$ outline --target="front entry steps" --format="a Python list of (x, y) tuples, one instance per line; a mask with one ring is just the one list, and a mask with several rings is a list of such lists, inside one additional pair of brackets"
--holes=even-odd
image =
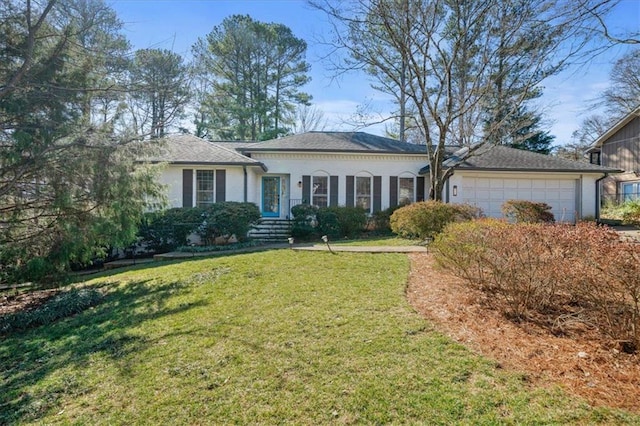
[(261, 242), (270, 243), (287, 243), (288, 239), (291, 235), (291, 225), (289, 220), (283, 219), (276, 219), (262, 218), (256, 227), (250, 231), (249, 230), (248, 236), (253, 239)]

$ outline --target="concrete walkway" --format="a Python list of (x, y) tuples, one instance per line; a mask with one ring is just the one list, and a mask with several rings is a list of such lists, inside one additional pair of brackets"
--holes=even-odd
[[(353, 252), (376, 253), (400, 253), (423, 252), (428, 252), (427, 247), (423, 246), (351, 246), (336, 244), (330, 244), (331, 251), (336, 252)], [(329, 251), (329, 250), (326, 244), (316, 244), (314, 245), (307, 245), (293, 246), (292, 249), (295, 250), (320, 251)]]
[[(264, 245), (233, 250), (226, 250), (206, 252), (172, 252), (154, 255), (153, 260), (161, 261), (164, 260), (185, 259), (197, 257), (204, 257), (221, 256), (234, 254), (255, 252), (276, 249), (287, 249), (313, 251), (329, 251), (327, 244), (295, 244), (291, 247), (287, 244), (267, 244)], [(350, 246), (338, 244), (330, 244), (331, 250), (335, 252), (354, 252), (377, 253), (397, 253), (426, 252), (427, 248), (423, 246)]]

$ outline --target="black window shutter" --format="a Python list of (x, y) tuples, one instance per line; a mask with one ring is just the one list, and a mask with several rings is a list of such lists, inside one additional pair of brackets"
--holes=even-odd
[(193, 169), (183, 169), (183, 173), (182, 202), (182, 208), (189, 208), (193, 207)]
[(330, 176), (329, 201), (329, 205), (332, 206), (337, 206), (338, 204), (338, 190), (339, 180), (338, 176)]
[(425, 180), (424, 176), (420, 176), (418, 177), (417, 178), (417, 182), (416, 187), (417, 185), (416, 194), (416, 201), (424, 201), (425, 199)]
[(345, 190), (346, 198), (346, 206), (348, 207), (352, 207), (355, 205), (354, 194), (354, 189), (355, 181), (354, 176), (346, 176), (346, 192)]
[(302, 204), (312, 204), (311, 195), (311, 176), (307, 175), (303, 175), (302, 178), (302, 198), (303, 196)]
[(215, 202), (226, 202), (226, 170), (216, 170), (215, 179)]
[(389, 197), (390, 198), (389, 203), (389, 207), (393, 207), (398, 205), (398, 177), (396, 176), (390, 176)]
[(382, 180), (382, 176), (373, 176), (373, 212), (377, 212), (381, 210), (381, 200)]

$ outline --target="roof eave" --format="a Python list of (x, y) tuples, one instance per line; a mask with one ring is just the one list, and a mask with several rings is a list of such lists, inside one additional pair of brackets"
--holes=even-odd
[(194, 161), (182, 161), (160, 160), (150, 160), (146, 161), (142, 160), (137, 163), (145, 163), (158, 164), (165, 163), (173, 165), (196, 165), (219, 166), (242, 166), (257, 167), (261, 167), (265, 172), (268, 171), (266, 165), (261, 162), (228, 162)]
[(601, 170), (589, 169), (555, 169), (551, 168), (547, 169), (531, 168), (518, 168), (476, 167), (457, 167), (456, 170), (463, 171), (490, 171), (513, 172), (547, 173), (583, 173), (581, 174), (590, 173), (598, 174), (607, 173), (621, 173), (625, 171), (616, 169), (605, 169)]
[(391, 151), (369, 150), (351, 150), (329, 149), (267, 149), (263, 148), (261, 149), (238, 149), (239, 152), (243, 153), (247, 152), (248, 153), (342, 153), (365, 154), (407, 155), (427, 155), (427, 152), (401, 151)]

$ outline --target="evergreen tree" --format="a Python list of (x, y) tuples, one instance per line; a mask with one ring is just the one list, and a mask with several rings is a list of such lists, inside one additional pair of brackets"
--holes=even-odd
[[(111, 245), (124, 246), (132, 241), (148, 196), (158, 195), (158, 188), (151, 173), (144, 169), (136, 169), (132, 163), (134, 145), (128, 145), (114, 136), (112, 125), (93, 123), (87, 118), (94, 93), (103, 95), (109, 92), (96, 77), (105, 71), (105, 53), (100, 42), (81, 39), (96, 29), (89, 22), (74, 14), (80, 1), (50, 1), (39, 3), (9, 0), (0, 4), (0, 34), (0, 106), (0, 279), (44, 279), (50, 274), (62, 272), (73, 262), (85, 262)], [(104, 6), (101, 2), (86, 0), (87, 7)], [(25, 271), (31, 272), (32, 276), (19, 275)]]
[(132, 109), (130, 111), (134, 126), (137, 130), (139, 135), (155, 138), (163, 137), (174, 121), (179, 118), (188, 100), (189, 91), (188, 70), (180, 55), (164, 49), (142, 49), (135, 52), (134, 60), (131, 65), (129, 89)]
[(235, 15), (227, 18), (209, 34), (194, 45), (193, 52), (204, 79), (210, 83), (211, 92), (200, 96), (201, 100), (196, 121), (197, 128), (206, 129), (214, 137), (231, 140), (260, 140), (285, 134), (292, 123), (288, 120), (296, 105), (307, 105), (312, 97), (298, 90), (311, 79), (307, 76), (310, 66), (304, 59), (307, 46), (305, 41), (295, 37), (289, 28), (281, 24), (257, 22), (247, 15)]

